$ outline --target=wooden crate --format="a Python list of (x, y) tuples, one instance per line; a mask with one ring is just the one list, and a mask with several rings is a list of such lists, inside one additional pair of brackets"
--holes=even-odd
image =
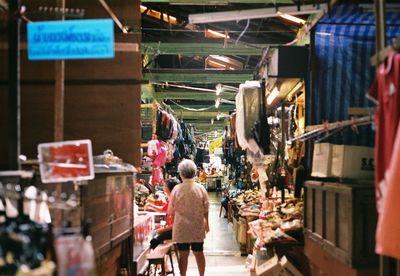
[(103, 174), (97, 174), (94, 180), (89, 181), (88, 185), (82, 187), (82, 218), (92, 220), (92, 225), (90, 230), (96, 255), (98, 257), (105, 253), (125, 239), (131, 234), (133, 225), (132, 214), (132, 173), (107, 173)]
[(308, 273), (304, 273), (304, 275), (317, 275), (334, 276), (338, 275), (349, 276), (375, 276), (379, 275), (379, 267), (373, 267), (353, 268), (347, 265), (340, 261), (321, 246), (321, 242), (319, 240), (315, 240), (313, 236), (307, 234), (304, 241), (304, 252), (309, 262), (309, 269), (312, 270)]
[(378, 257), (374, 252), (377, 215), (375, 207), (375, 200), (374, 187), (373, 183), (369, 183), (349, 184), (306, 181), (304, 221), (305, 235), (319, 242), (324, 249), (343, 263), (351, 267), (372, 267), (378, 265)]

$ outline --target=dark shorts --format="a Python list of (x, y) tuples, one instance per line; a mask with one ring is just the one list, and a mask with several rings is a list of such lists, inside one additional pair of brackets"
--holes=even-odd
[(203, 247), (204, 243), (202, 242), (200, 243), (177, 243), (178, 250), (181, 251), (189, 251), (190, 249), (190, 247), (193, 252), (203, 252)]

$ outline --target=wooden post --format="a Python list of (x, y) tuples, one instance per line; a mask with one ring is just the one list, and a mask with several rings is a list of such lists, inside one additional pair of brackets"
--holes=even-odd
[[(281, 109), (282, 107), (281, 114), (281, 119), (282, 121), (281, 126), (282, 130), (281, 145), (281, 154), (284, 155), (285, 153), (286, 137), (285, 136), (287, 125), (286, 127), (285, 116), (285, 103), (283, 99), (282, 102)], [(281, 200), (283, 204), (285, 200), (285, 187), (283, 187), (281, 191)], [(282, 159), (283, 160), (284, 160), (283, 156)]]
[(157, 112), (157, 102), (155, 99), (153, 102), (152, 119), (152, 134), (155, 135), (156, 133), (156, 128)]
[(400, 260), (397, 260), (396, 263), (397, 267), (397, 271), (396, 275), (399, 276), (400, 276)]
[(21, 145), (20, 141), (21, 135), (21, 129), (20, 94), (20, 19), (18, 16), (21, 5), (21, 0), (15, 0), (13, 1), (9, 1), (8, 36), (8, 76), (9, 80), (8, 91), (8, 127), (9, 131), (8, 140), (8, 170), (16, 170), (20, 168), (18, 159), (21, 151)]
[[(65, 85), (65, 60), (55, 60), (55, 82), (54, 105), (54, 141), (64, 141), (64, 107)], [(53, 217), (54, 225), (60, 226), (62, 221), (62, 217), (63, 215), (61, 210), (54, 210)], [(66, 4), (64, 0), (57, 0), (57, 6), (61, 8), (62, 12), (61, 20), (65, 20), (65, 15), (64, 13)], [(57, 196), (60, 196), (62, 192), (62, 184), (60, 183), (55, 184), (55, 189)]]
[(375, 17), (376, 29), (376, 52), (378, 53), (385, 48), (386, 38), (386, 32), (385, 11), (385, 0), (374, 0)]
[(60, 141), (64, 140), (64, 103), (65, 87), (64, 83), (65, 77), (65, 60), (56, 60), (55, 63), (55, 83), (54, 106), (54, 141)]
[[(65, 60), (55, 60), (55, 83), (54, 106), (54, 141), (62, 141), (64, 138), (64, 102), (65, 84), (64, 86), (65, 78)], [(57, 6), (61, 7), (61, 10), (64, 11), (65, 9), (65, 0), (57, 0)], [(62, 12), (61, 20), (64, 20), (65, 18), (64, 12)]]

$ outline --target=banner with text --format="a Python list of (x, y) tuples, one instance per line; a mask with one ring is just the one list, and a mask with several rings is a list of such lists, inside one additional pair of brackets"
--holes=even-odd
[(27, 26), (28, 50), (28, 60), (51, 60), (74, 59), (102, 59), (114, 57), (114, 34), (113, 21), (110, 19), (91, 19), (89, 20), (77, 20), (51, 21), (29, 22)]

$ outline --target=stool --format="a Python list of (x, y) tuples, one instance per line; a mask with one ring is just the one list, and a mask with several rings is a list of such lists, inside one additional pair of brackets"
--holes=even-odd
[[(172, 259), (171, 248), (172, 248), (174, 244), (172, 243), (168, 243), (166, 244), (162, 244), (156, 247), (156, 249), (148, 255), (147, 259), (149, 263), (147, 271), (148, 271), (148, 275), (150, 275), (150, 271), (151, 265), (155, 265), (157, 269), (158, 265), (161, 265), (162, 273), (162, 275), (172, 274), (175, 275), (174, 271), (174, 267)], [(168, 253), (171, 265), (172, 270), (167, 272), (166, 270), (165, 272), (165, 257)]]
[(170, 244), (170, 242), (173, 246), (171, 248), (171, 253), (174, 252), (176, 256), (177, 261), (179, 264), (179, 251), (176, 243), (171, 240), (166, 240), (165, 239), (164, 244)]

